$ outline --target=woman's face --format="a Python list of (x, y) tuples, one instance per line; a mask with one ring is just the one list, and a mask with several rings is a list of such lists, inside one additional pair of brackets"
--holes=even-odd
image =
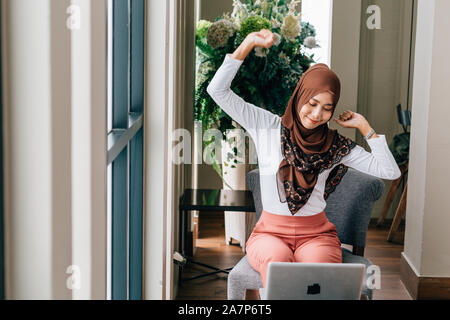
[(315, 96), (308, 101), (300, 110), (299, 115), (301, 122), (304, 127), (308, 129), (313, 129), (329, 121), (332, 115), (333, 109), (333, 97), (331, 93), (327, 92), (323, 92)]

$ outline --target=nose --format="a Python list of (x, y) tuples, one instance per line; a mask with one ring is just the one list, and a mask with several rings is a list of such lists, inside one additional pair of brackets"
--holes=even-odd
[(315, 108), (311, 113), (311, 116), (312, 120), (319, 121), (320, 119), (320, 114), (321, 110), (320, 112), (319, 108)]

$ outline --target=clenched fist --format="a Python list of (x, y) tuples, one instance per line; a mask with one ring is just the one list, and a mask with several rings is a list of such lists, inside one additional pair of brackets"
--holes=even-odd
[(248, 40), (256, 47), (270, 48), (273, 45), (275, 38), (274, 34), (269, 30), (267, 29), (261, 29), (261, 30), (257, 32), (253, 32), (247, 35)]
[(343, 127), (346, 128), (361, 128), (367, 124), (367, 120), (362, 115), (357, 113), (350, 110), (348, 110), (339, 115), (339, 119), (335, 118), (333, 120)]
[[(346, 128), (355, 128), (359, 129), (359, 130), (364, 137), (368, 135), (371, 132), (372, 128), (369, 123), (365, 118), (365, 117), (355, 112), (348, 110), (339, 115), (339, 119), (335, 118), (333, 120), (343, 127)], [(379, 136), (375, 133), (370, 137), (376, 138)]]

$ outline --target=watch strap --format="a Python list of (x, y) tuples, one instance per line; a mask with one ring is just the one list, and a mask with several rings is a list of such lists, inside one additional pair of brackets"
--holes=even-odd
[(372, 127), (372, 130), (364, 137), (366, 141), (367, 140), (370, 139), (375, 132), (375, 131)]

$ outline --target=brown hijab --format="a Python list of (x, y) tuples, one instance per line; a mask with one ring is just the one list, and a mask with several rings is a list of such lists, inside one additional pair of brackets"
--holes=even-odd
[[(323, 124), (313, 129), (308, 129), (303, 126), (299, 117), (299, 111), (311, 98), (322, 92), (330, 92), (333, 97), (333, 115), (340, 96), (340, 81), (336, 74), (325, 64), (319, 63), (309, 68), (301, 77), (289, 101), (282, 119), (281, 130), (281, 146), (283, 159), (279, 166), (277, 174), (277, 183), (280, 202), (287, 202), (289, 209), (293, 215), (307, 202), (322, 171), (331, 167), (340, 161), (343, 156), (347, 155), (356, 144), (351, 139), (343, 137), (335, 130), (329, 129), (327, 124)], [(330, 173), (325, 185), (324, 200), (334, 190), (348, 169), (345, 165), (339, 163)]]

